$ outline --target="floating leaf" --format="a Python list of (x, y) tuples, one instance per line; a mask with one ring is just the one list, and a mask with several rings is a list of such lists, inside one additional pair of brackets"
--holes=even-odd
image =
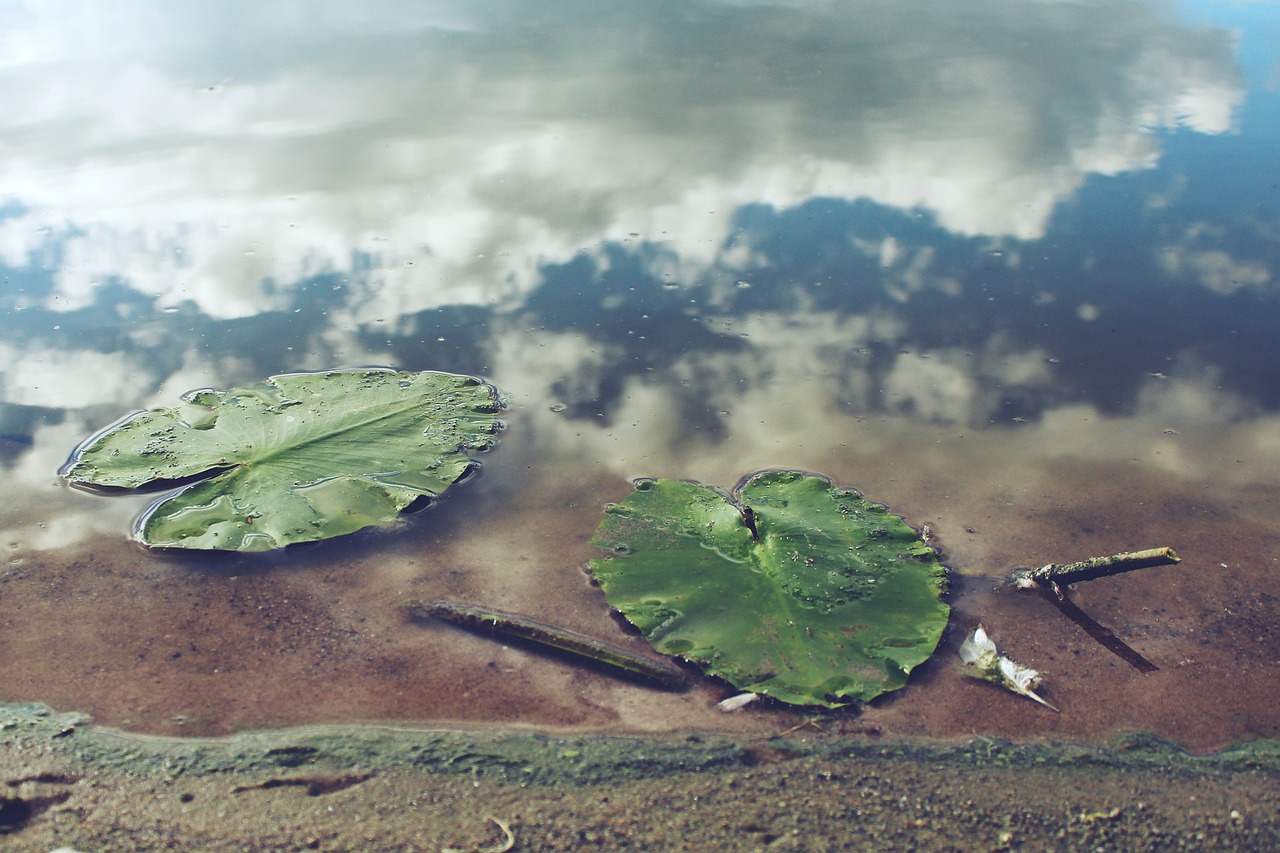
[(467, 453), (492, 447), (499, 405), (496, 389), (475, 378), (435, 372), (407, 373), (382, 368), (274, 375), (265, 382), (221, 391), (204, 390), (187, 393), (178, 407), (134, 413), (86, 440), (59, 472), (74, 484), (128, 489), (200, 477), (152, 505), (139, 519), (134, 534), (149, 547), (258, 551), (342, 535), (372, 525), (387, 524), (418, 497), (439, 495), (474, 466)]
[(607, 511), (592, 543), (611, 553), (590, 565), (609, 602), (635, 624), (658, 651), (686, 658), (739, 688), (792, 703), (836, 707), (902, 687), (911, 668), (932, 656), (950, 611), (939, 599), (946, 583), (935, 553), (902, 519), (853, 490), (835, 488), (827, 479), (794, 471), (770, 471), (746, 479), (732, 495), (693, 483), (671, 480), (641, 481), (627, 499)]

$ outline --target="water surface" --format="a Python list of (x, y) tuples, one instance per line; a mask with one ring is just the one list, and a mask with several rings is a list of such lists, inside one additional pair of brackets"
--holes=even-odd
[[(955, 572), (952, 631), (907, 688), (829, 726), (897, 734), (1102, 738), (1137, 728), (1202, 749), (1280, 732), (1276, 695), (1280, 532), (1279, 203), (1278, 15), (1269, 4), (980, 0), (958, 4), (683, 2), (605, 8), (572, 2), (319, 5), (310, 11), (135, 1), (103, 13), (84, 3), (41, 10), (4, 5), (0, 131), (0, 532), (0, 699), (84, 709), (106, 724), (150, 732), (204, 734), (297, 723), (357, 720), (493, 723), (626, 732), (714, 729), (773, 732), (801, 718), (776, 709), (725, 717), (711, 708), (729, 689), (708, 681), (683, 694), (659, 693), (445, 627), (406, 623), (396, 608), (405, 598), (453, 598), (518, 611), (643, 649), (613, 618), (582, 570), (601, 511), (642, 475), (689, 478), (729, 487), (745, 473), (775, 465), (821, 472), (933, 530)], [(509, 395), (500, 449), (484, 458), (482, 475), (396, 528), (266, 557), (178, 558), (147, 553), (127, 539), (131, 520), (148, 498), (104, 498), (67, 489), (54, 473), (80, 439), (127, 412), (288, 371), (366, 365), (478, 374)], [(1080, 586), (1074, 600), (1160, 668), (1144, 675), (1109, 653), (1044, 601), (1000, 586), (1011, 569), (1161, 545), (1175, 546), (1184, 562)], [(979, 621), (1014, 658), (1043, 671), (1056, 714), (958, 674), (954, 648)]]

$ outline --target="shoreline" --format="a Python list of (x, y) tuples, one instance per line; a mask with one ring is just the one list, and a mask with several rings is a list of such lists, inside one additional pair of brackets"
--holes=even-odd
[(891, 849), (937, 850), (1115, 846), (1125, 849), (1268, 849), (1280, 842), (1280, 741), (1260, 740), (1200, 756), (1148, 735), (1125, 735), (1108, 744), (1018, 743), (982, 737), (950, 741), (828, 734), (804, 728), (772, 738), (713, 735), (638, 736), (559, 734), (503, 728), (472, 730), (363, 725), (312, 726), (207, 738), (136, 735), (95, 726), (84, 715), (57, 713), (38, 705), (0, 705), (0, 840), (12, 853), (44, 853), (65, 846), (84, 853), (181, 848), (215, 851), (494, 849), (506, 841), (501, 825), (509, 826), (517, 850), (604, 849), (749, 849), (794, 850)]

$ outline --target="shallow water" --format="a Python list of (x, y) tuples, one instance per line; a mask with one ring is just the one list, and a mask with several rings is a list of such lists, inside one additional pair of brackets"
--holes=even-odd
[[(806, 718), (777, 708), (724, 716), (711, 707), (730, 690), (705, 680), (683, 694), (656, 691), (451, 628), (405, 621), (397, 608), (406, 598), (452, 598), (515, 610), (642, 650), (582, 572), (601, 511), (641, 476), (684, 477), (728, 487), (746, 473), (773, 465), (819, 471), (933, 530), (954, 571), (952, 631), (904, 690), (824, 724), (834, 731), (1092, 740), (1143, 729), (1201, 750), (1280, 733), (1277, 691), (1280, 399), (1276, 335), (1280, 235), (1276, 11), (1265, 4), (1041, 3), (992, 0), (939, 13), (933, 3), (680, 3), (585, 11), (574, 3), (334, 6), (314, 15), (195, 6), (5, 12), (0, 321), (0, 542), (0, 699), (83, 709), (105, 724), (146, 732), (209, 734), (290, 724), (360, 720), (497, 724), (608, 732), (776, 731)], [(54, 472), (81, 439), (127, 412), (284, 372), (371, 364), (482, 375), (509, 396), (500, 448), (484, 456), (481, 475), (393, 528), (268, 556), (177, 557), (147, 553), (128, 539), (131, 520), (153, 497), (106, 498), (67, 489)], [(1011, 569), (1162, 545), (1175, 546), (1183, 563), (1079, 585), (1074, 601), (1159, 667), (1140, 674), (1036, 597), (1001, 585)], [(957, 673), (955, 648), (979, 621), (1016, 660), (1041, 670), (1059, 715)]]

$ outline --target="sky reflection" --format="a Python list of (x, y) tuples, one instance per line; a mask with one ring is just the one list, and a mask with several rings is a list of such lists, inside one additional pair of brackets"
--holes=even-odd
[(354, 278), (346, 307), (361, 324), (448, 304), (512, 305), (537, 284), (540, 261), (562, 261), (633, 233), (677, 245), (684, 280), (716, 263), (742, 204), (788, 208), (813, 197), (866, 198), (890, 207), (926, 210), (953, 234), (1039, 238), (1056, 208), (1092, 176), (1154, 167), (1161, 148), (1153, 130), (1186, 127), (1209, 135), (1229, 131), (1243, 90), (1227, 32), (1180, 27), (1168, 11), (1146, 3), (1027, 4), (1001, 0), (946, 13), (910, 4), (658, 4), (583, 12), (577, 3), (481, 4), (466, 13), (419, 21), (394, 3), (354, 16), (332, 4), (301, 19), (217, 4), (129, 4), (107, 16), (71, 3), (26, 10), (6, 28), (15, 49), (0, 77), (6, 103), (3, 186), (16, 207), (0, 229), (0, 258), (17, 270), (54, 262), (52, 289), (38, 303), (62, 312), (93, 304), (101, 287), (114, 280), (168, 308), (189, 303), (210, 317), (236, 318), (284, 308), (297, 284), (326, 271)]
[[(191, 387), (231, 385), (290, 370), (373, 364), (483, 374), (512, 394), (512, 420), (544, 454), (599, 458), (622, 474), (671, 473), (711, 453), (790, 447), (818, 462), (848, 442), (839, 430), (872, 417), (891, 446), (905, 424), (952, 431), (1000, 428), (1025, 443), (1109, 454), (1050, 425), (1132, 419), (1136, 443), (1224, 425), (1244, 448), (1266, 447), (1280, 395), (1272, 366), (1277, 221), (1264, 128), (1275, 125), (1274, 93), (1247, 94), (1231, 31), (1183, 21), (1163, 3), (1034, 3), (992, 0), (941, 12), (932, 4), (703, 2), (600, 9), (572, 2), (451, 4), (321, 5), (313, 14), (226, 4), (129, 3), (107, 15), (77, 2), (4, 9), (0, 254), (5, 270), (0, 331), (0, 420), (7, 489), (26, 496), (10, 526), (60, 514), (47, 481), (77, 439), (133, 407), (169, 404)], [(1182, 449), (1174, 466), (1205, 473), (1221, 448)], [(802, 428), (806, 416), (844, 425), (820, 441)]]

